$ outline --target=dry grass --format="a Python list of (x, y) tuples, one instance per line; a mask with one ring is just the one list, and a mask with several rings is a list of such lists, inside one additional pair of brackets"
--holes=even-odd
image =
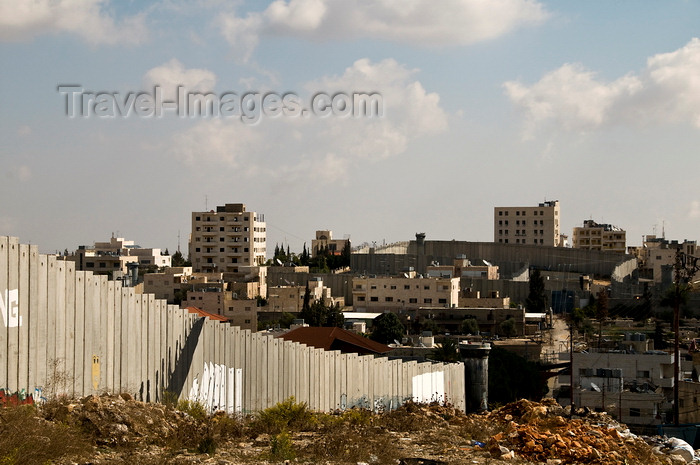
[(44, 465), (63, 458), (77, 459), (88, 456), (92, 450), (92, 446), (83, 436), (79, 430), (63, 424), (50, 422), (41, 417), (34, 406), (18, 406), (16, 407), (0, 408), (0, 464), (5, 465)]

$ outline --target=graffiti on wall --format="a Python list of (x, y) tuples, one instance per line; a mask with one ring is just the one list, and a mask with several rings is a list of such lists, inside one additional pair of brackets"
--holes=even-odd
[(205, 362), (200, 383), (199, 376), (194, 379), (189, 395), (189, 400), (204, 405), (208, 412), (213, 413), (217, 411), (224, 411), (230, 414), (242, 412), (242, 400), (243, 382), (242, 369), (227, 368), (225, 365), (221, 365)]
[(2, 315), (5, 326), (9, 328), (22, 326), (23, 317), (19, 316), (19, 294), (18, 289), (6, 289), (2, 292), (0, 292), (0, 312)]
[(42, 395), (42, 388), (36, 388), (34, 394), (28, 394), (24, 389), (11, 393), (4, 389), (0, 389), (0, 407), (16, 406), (23, 405), (33, 405), (36, 403), (41, 403), (46, 400)]

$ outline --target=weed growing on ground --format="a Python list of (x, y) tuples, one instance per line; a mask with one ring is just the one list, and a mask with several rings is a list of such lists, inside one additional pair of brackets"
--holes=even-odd
[(272, 460), (293, 460), (296, 456), (296, 454), (290, 436), (287, 432), (282, 432), (272, 437), (271, 442), (271, 448), (270, 452)]

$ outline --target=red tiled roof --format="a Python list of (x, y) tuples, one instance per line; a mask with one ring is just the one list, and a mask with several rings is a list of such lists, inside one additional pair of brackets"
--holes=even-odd
[(186, 307), (186, 310), (190, 313), (198, 314), (199, 316), (206, 317), (212, 320), (226, 322), (229, 320), (225, 317), (220, 315), (207, 312), (196, 307)]
[(299, 327), (280, 336), (282, 339), (305, 344), (317, 348), (322, 348), (326, 350), (338, 350), (344, 353), (375, 354), (383, 354), (389, 352), (391, 348), (383, 344), (376, 342), (352, 332), (336, 327)]

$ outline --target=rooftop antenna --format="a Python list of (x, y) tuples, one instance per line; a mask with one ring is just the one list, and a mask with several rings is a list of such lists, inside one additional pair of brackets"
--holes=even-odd
[(209, 196), (205, 195), (205, 211), (208, 211), (208, 197)]
[(662, 238), (665, 239), (665, 220), (663, 220), (662, 223)]
[(178, 242), (177, 251), (180, 252), (180, 230), (178, 230)]

